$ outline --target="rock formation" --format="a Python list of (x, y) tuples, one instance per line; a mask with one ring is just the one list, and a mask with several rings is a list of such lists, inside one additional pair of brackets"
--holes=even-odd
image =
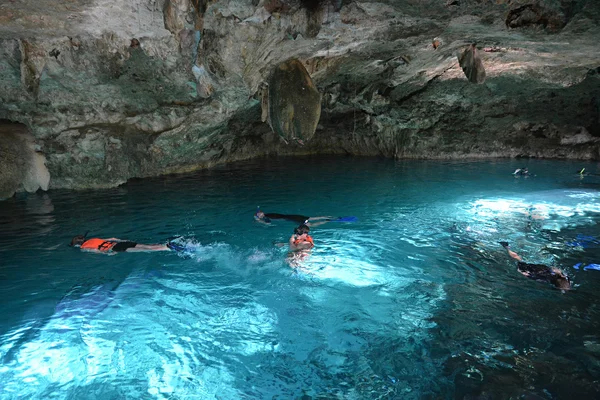
[(485, 80), (485, 69), (482, 62), (475, 44), (471, 44), (471, 45), (461, 52), (458, 57), (459, 64), (463, 70), (468, 80), (473, 83), (483, 83)]
[(49, 184), (50, 176), (45, 164), (46, 161), (44, 155), (37, 151), (35, 140), (31, 134), (27, 132), (26, 128), (20, 124), (12, 124), (4, 122), (0, 126), (0, 199), (10, 197), (17, 191), (36, 192), (38, 189), (47, 190)]
[[(589, 0), (501, 0), (485, 2), (474, 0), (367, 1), (335, 0), (75, 0), (58, 4), (50, 0), (1, 2), (0, 11), (0, 118), (25, 125), (31, 134), (36, 153), (44, 156), (50, 178), (49, 188), (113, 187), (128, 179), (184, 171), (267, 154), (341, 153), (406, 158), (532, 157), (600, 159), (600, 51), (600, 2)], [(295, 59), (305, 68), (321, 98), (321, 114), (313, 134), (303, 128), (304, 147), (280, 140), (261, 119), (262, 94), (278, 66)], [(478, 43), (466, 56), (477, 52), (486, 73), (464, 74), (457, 57), (473, 43)], [(11, 147), (9, 135), (1, 134), (4, 149)], [(312, 118), (316, 115), (315, 101), (310, 101)], [(2, 186), (13, 187), (4, 176)]]
[(274, 132), (283, 138), (286, 142), (297, 141), (302, 144), (313, 137), (321, 114), (321, 97), (310, 76), (301, 62), (296, 59), (292, 59), (279, 64), (273, 71), (268, 84), (268, 90), (262, 93), (268, 97), (261, 102), (267, 107), (269, 123)]

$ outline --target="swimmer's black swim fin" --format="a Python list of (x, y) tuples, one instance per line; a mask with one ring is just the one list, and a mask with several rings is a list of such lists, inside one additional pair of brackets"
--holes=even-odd
[(509, 243), (505, 241), (502, 241), (498, 243), (505, 248), (509, 247)]

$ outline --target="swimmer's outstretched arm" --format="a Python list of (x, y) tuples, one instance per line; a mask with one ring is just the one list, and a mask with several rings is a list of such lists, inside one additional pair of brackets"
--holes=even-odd
[(509, 249), (507, 249), (509, 256), (518, 261), (522, 261), (522, 258), (515, 252)]
[(326, 221), (314, 222), (307, 222), (306, 225), (310, 227), (314, 227), (325, 224), (329, 222), (329, 220), (324, 220)]
[[(306, 223), (307, 225), (311, 227), (315, 227), (321, 225), (322, 225), (336, 218), (337, 217), (327, 216), (318, 216), (316, 217), (309, 217)], [(312, 222), (314, 221), (319, 221), (317, 222)]]
[(309, 216), (308, 221), (314, 221), (328, 219), (332, 219), (336, 217), (328, 216), (317, 216), (315, 217), (310, 217)]
[(515, 252), (511, 250), (510, 249), (508, 242), (500, 242), (501, 245), (506, 249), (509, 256), (514, 259), (518, 261), (522, 261), (522, 258)]

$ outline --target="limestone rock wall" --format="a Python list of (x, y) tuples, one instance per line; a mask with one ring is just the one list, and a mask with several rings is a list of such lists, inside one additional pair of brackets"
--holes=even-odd
[(39, 152), (33, 136), (27, 131), (26, 127), (20, 124), (7, 123), (6, 121), (0, 121), (0, 199), (11, 197), (16, 191), (36, 192), (38, 189), (47, 190), (49, 185), (50, 175), (46, 166), (46, 160), (43, 154)]
[[(198, 169), (219, 163), (271, 154), (345, 153), (410, 158), (537, 157), (600, 159), (600, 55), (597, 44), (600, 37), (600, 3), (592, 0), (421, 0), (417, 1), (283, 0), (75, 0), (58, 5), (49, 0), (2, 2), (0, 15), (0, 118), (26, 124), (49, 171), (51, 188), (113, 187), (131, 178)], [(283, 141), (261, 119), (261, 94), (275, 66), (293, 58), (301, 60), (323, 98), (320, 120), (314, 137), (303, 144)], [(485, 69), (485, 83), (469, 83), (456, 57), (474, 42)]]

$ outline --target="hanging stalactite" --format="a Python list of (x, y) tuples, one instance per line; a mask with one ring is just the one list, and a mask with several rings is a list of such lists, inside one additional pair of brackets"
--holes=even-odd
[(268, 104), (268, 120), (273, 131), (286, 141), (296, 141), (300, 143), (309, 140), (314, 136), (321, 112), (321, 96), (303, 64), (298, 59), (291, 59), (280, 64), (275, 68), (268, 82)]

